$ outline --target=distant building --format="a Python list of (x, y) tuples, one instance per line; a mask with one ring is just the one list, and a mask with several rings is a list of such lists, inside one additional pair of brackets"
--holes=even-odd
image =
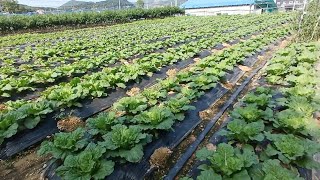
[(39, 9), (35, 11), (37, 12), (36, 13), (41, 15), (46, 13), (45, 12), (43, 9)]
[(188, 0), (188, 1), (181, 5), (180, 7), (185, 9), (186, 13), (186, 14), (191, 15), (206, 16), (211, 15), (230, 14), (228, 15), (235, 14), (249, 14), (254, 13), (259, 14), (268, 11), (273, 11), (277, 9), (276, 5), (273, 0), (258, 0), (260, 1), (252, 0)]
[(288, 11), (293, 10), (299, 10), (303, 8), (303, 6), (304, 0), (275, 0), (276, 3), (278, 8), (284, 10)]

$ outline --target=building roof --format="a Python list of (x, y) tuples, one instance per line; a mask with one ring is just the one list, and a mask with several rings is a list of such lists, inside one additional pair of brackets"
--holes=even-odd
[(218, 7), (233, 6), (245, 5), (254, 4), (255, 2), (255, 0), (188, 0), (188, 1), (184, 3), (179, 7), (187, 9), (200, 8)]

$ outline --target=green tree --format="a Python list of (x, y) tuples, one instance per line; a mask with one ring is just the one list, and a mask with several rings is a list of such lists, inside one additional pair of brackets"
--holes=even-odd
[(20, 12), (21, 10), (19, 5), (17, 1), (18, 0), (1, 0), (0, 3), (0, 4), (2, 7), (2, 11), (12, 13)]
[(144, 8), (144, 1), (142, 0), (137, 0), (136, 5), (137, 8)]

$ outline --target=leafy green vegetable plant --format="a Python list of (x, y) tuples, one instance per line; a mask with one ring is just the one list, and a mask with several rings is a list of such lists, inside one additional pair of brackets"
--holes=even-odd
[(233, 110), (231, 114), (231, 117), (235, 119), (241, 119), (246, 121), (247, 122), (253, 122), (261, 120), (264, 116), (264, 111), (258, 108), (258, 106), (254, 104), (249, 104), (244, 107), (238, 107)]
[(141, 96), (134, 96), (130, 97), (126, 97), (121, 99), (113, 105), (116, 110), (121, 111), (125, 111), (126, 113), (135, 114), (136, 114), (146, 109), (148, 106), (147, 102), (148, 102), (146, 98)]
[(246, 169), (258, 163), (258, 156), (254, 152), (253, 147), (249, 145), (245, 145), (241, 148), (234, 148), (228, 144), (222, 143), (218, 145), (218, 146), (216, 151), (209, 150), (204, 148), (197, 152), (196, 157), (200, 160), (204, 160), (208, 159), (210, 161), (210, 165), (204, 165), (198, 168), (205, 170), (205, 173), (209, 173), (213, 174), (217, 173), (221, 174), (223, 178), (233, 178), (242, 177), (242, 179), (250, 179), (250, 178)]
[(247, 94), (244, 99), (243, 102), (247, 103), (248, 104), (255, 104), (257, 105), (259, 109), (265, 110), (268, 107), (272, 106), (272, 96), (269, 91), (270, 90), (264, 90), (260, 88), (258, 88), (254, 93), (252, 92)]
[(195, 107), (189, 105), (191, 101), (187, 98), (182, 95), (183, 94), (179, 94), (175, 96), (177, 97), (170, 98), (164, 105), (164, 106), (169, 108), (170, 110), (174, 115), (175, 119), (182, 121), (185, 117), (184, 113), (185, 111), (195, 109)]
[(154, 88), (149, 88), (151, 89), (145, 89), (142, 93), (142, 95), (146, 97), (147, 98), (150, 105), (155, 105), (158, 101), (158, 99), (164, 99), (166, 96), (166, 91), (161, 89), (160, 92), (158, 89)]
[(107, 157), (117, 157), (124, 158), (126, 161), (131, 162), (138, 162), (142, 159), (143, 155), (143, 146), (149, 142), (151, 141), (151, 135), (144, 133), (142, 133), (141, 128), (138, 126), (129, 126), (121, 125), (119, 124), (112, 127), (112, 131), (109, 132), (103, 136), (104, 141), (99, 143), (101, 145), (105, 148), (107, 149)]
[(267, 139), (271, 141), (273, 145), (268, 145), (268, 146), (265, 152), (268, 156), (275, 156), (277, 155), (278, 157), (283, 163), (288, 164), (293, 163), (298, 165), (309, 169), (316, 168), (320, 168), (320, 163), (316, 163), (313, 159), (312, 157), (315, 153), (320, 152), (320, 144), (314, 141), (313, 141), (295, 136), (291, 134), (276, 134), (266, 133), (266, 135)]
[(85, 130), (81, 128), (78, 128), (78, 129), (72, 132), (64, 133), (66, 132), (57, 133), (54, 137), (53, 141), (44, 141), (41, 145), (41, 147), (38, 152), (39, 155), (50, 154), (55, 158), (58, 159), (64, 159), (69, 155), (74, 154), (78, 151), (84, 148), (88, 144), (88, 140), (85, 136)]
[(98, 180), (103, 179), (112, 173), (114, 169), (114, 162), (105, 160), (103, 155), (106, 150), (101, 146), (90, 143), (84, 150), (78, 154), (74, 155), (68, 155), (65, 160), (62, 166), (58, 167), (56, 171), (58, 175), (64, 179), (69, 180), (79, 179), (86, 180), (92, 180), (90, 179)]
[(219, 134), (227, 136), (229, 140), (243, 142), (241, 143), (245, 143), (249, 141), (256, 141), (260, 142), (264, 140), (264, 136), (263, 133), (265, 126), (263, 121), (262, 120), (254, 122), (248, 123), (242, 120), (236, 119), (227, 124), (227, 130), (229, 131), (223, 130), (219, 133)]
[(274, 180), (278, 179), (289, 180), (301, 180), (304, 178), (299, 177), (299, 174), (296, 169), (293, 168), (289, 169), (286, 168), (281, 165), (279, 160), (275, 159), (269, 160), (268, 160), (263, 163), (256, 165), (255, 166), (251, 168), (249, 172), (252, 179), (257, 179)]
[(145, 111), (133, 118), (131, 121), (132, 122), (138, 125), (143, 129), (150, 129), (167, 130), (171, 129), (171, 128), (175, 121), (174, 114), (169, 110), (171, 109), (164, 107), (160, 106), (156, 106), (147, 111)]
[(91, 135), (99, 135), (97, 134), (103, 135), (110, 131), (112, 127), (113, 126), (122, 122), (120, 119), (121, 118), (117, 118), (115, 113), (113, 112), (102, 112), (104, 113), (100, 113), (97, 117), (87, 119), (87, 123), (86, 123), (88, 131)]

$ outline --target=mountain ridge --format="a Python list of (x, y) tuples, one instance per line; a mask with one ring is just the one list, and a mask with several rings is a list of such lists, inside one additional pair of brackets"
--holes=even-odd
[[(76, 9), (85, 9), (98, 8), (102, 8), (111, 9), (118, 8), (119, 4), (119, 0), (108, 0), (97, 2), (90, 2), (78, 0), (71, 0), (58, 7), (58, 9), (71, 9), (69, 8)], [(123, 8), (134, 7), (134, 4), (126, 0), (120, 0), (121, 7)]]

